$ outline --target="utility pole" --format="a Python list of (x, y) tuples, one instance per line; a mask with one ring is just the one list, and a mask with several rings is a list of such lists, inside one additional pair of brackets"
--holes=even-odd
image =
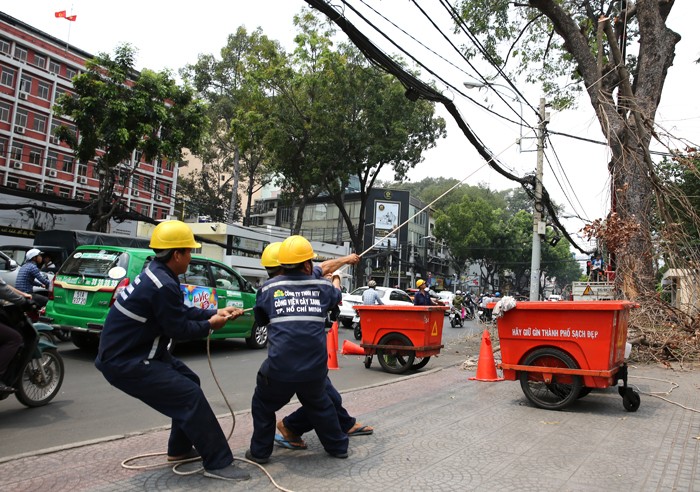
[(535, 301), (539, 300), (539, 285), (541, 273), (541, 236), (546, 232), (546, 225), (542, 220), (542, 213), (543, 209), (542, 198), (542, 183), (543, 171), (544, 143), (546, 126), (548, 122), (545, 110), (545, 98), (540, 98), (539, 113), (540, 121), (538, 126), (537, 147), (537, 163), (535, 179), (535, 200), (533, 214), (533, 234), (530, 283), (530, 301)]

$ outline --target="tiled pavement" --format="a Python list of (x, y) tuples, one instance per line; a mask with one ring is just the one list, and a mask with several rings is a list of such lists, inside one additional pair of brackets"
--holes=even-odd
[[(585, 396), (566, 411), (546, 411), (529, 406), (517, 382), (486, 383), (467, 380), (474, 372), (455, 366), (423, 372), (390, 384), (343, 393), (345, 406), (364, 423), (376, 426), (375, 435), (352, 437), (349, 459), (341, 460), (328, 457), (314, 434), (306, 436), (310, 448), (304, 452), (276, 448), (266, 469), (281, 486), (293, 491), (366, 491), (389, 490), (452, 491), (480, 490), (519, 491), (641, 491), (700, 490), (698, 455), (700, 444), (700, 413), (700, 393), (696, 373), (674, 371), (651, 366), (631, 367), (629, 380), (643, 392), (641, 406), (636, 413), (627, 413), (615, 388)], [(221, 482), (198, 475), (178, 476), (169, 467), (138, 471), (123, 469), (120, 464), (128, 456), (164, 450), (168, 431), (160, 430), (9, 459), (0, 464), (0, 490), (23, 491), (48, 490), (54, 491), (203, 490), (275, 490), (267, 477), (252, 465), (241, 463), (253, 476), (248, 482)], [(235, 457), (242, 457), (252, 430), (249, 412), (236, 414), (236, 425), (231, 444)], [(692, 409), (686, 409), (643, 393), (669, 391), (672, 382), (679, 385), (667, 398)], [(231, 416), (223, 416), (220, 421), (225, 431), (231, 427)]]

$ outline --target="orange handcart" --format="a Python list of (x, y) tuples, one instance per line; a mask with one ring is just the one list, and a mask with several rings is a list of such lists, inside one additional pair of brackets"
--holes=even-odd
[(400, 374), (410, 370), (416, 370), (426, 366), (431, 356), (437, 355), (442, 347), (442, 331), (446, 306), (406, 306), (384, 305), (358, 305), (353, 306), (360, 316), (361, 321), (362, 341), (360, 345), (365, 351), (365, 367), (370, 368), (375, 353), (382, 368), (389, 373)]
[(623, 381), (618, 390), (623, 399), (623, 407), (629, 411), (636, 411), (640, 404), (640, 395), (627, 385), (627, 367), (625, 359), (629, 311), (638, 305), (628, 301), (571, 301), (549, 302), (518, 302), (514, 308), (504, 312), (497, 320), (502, 362), (500, 366), (506, 380), (519, 380), (525, 396), (537, 407), (558, 410), (566, 407), (596, 388), (606, 388)]

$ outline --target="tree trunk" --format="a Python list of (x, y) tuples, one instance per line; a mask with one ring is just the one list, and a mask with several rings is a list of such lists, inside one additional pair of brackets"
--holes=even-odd
[(238, 192), (240, 176), (240, 151), (238, 145), (234, 145), (233, 168), (233, 183), (230, 202), (228, 220), (229, 224), (235, 222), (238, 197)]

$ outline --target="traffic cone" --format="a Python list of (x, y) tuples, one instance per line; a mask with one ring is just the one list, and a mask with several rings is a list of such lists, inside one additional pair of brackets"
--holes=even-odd
[(337, 353), (338, 349), (337, 344), (337, 328), (338, 330), (337, 322), (334, 322), (333, 326), (327, 334), (327, 344), (328, 360), (327, 365), (329, 370), (337, 370), (339, 369)]
[(346, 339), (343, 343), (341, 353), (343, 355), (366, 355), (364, 350), (361, 346), (350, 341)]
[(484, 330), (482, 337), (476, 374), (475, 378), (470, 376), (469, 380), (474, 380), (488, 382), (503, 381), (503, 378), (499, 378), (497, 374), (490, 335), (488, 330)]

